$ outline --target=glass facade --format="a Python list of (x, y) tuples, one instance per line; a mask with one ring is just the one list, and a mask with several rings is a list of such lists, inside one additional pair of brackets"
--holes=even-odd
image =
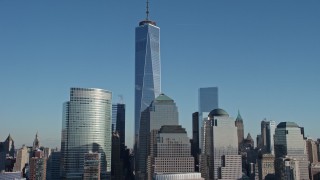
[[(139, 23), (139, 25), (135, 30), (135, 135), (135, 139), (134, 146), (137, 158), (139, 152), (137, 148), (139, 141), (140, 124), (141, 118), (141, 112), (147, 109), (153, 100), (160, 94), (161, 90), (161, 83), (160, 44), (160, 28), (155, 25), (155, 22), (145, 20)], [(136, 162), (136, 171), (138, 167)]]
[(62, 132), (62, 139), (61, 146), (63, 166), (64, 171), (63, 176), (68, 179), (76, 178), (80, 178), (83, 176), (84, 164), (84, 158), (85, 154), (91, 151), (101, 153), (101, 167), (102, 179), (110, 173), (111, 169), (111, 102), (112, 96), (111, 92), (102, 89), (84, 88), (71, 88), (70, 93), (70, 101), (65, 103), (64, 104)]
[(203, 126), (204, 117), (206, 119), (210, 111), (218, 108), (218, 87), (205, 87), (203, 88), (199, 88), (198, 93), (198, 103), (199, 121), (199, 133), (200, 131), (199, 147), (201, 150), (203, 139), (203, 133), (205, 133), (201, 129)]

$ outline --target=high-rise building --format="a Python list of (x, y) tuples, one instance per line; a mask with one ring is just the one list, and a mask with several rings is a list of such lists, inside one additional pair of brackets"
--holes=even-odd
[(146, 110), (153, 100), (160, 94), (161, 90), (161, 80), (160, 47), (160, 28), (156, 26), (156, 22), (149, 20), (149, 7), (147, 2), (147, 15), (146, 19), (140, 22), (138, 27), (136, 27), (135, 32), (135, 135), (134, 133), (135, 140), (134, 145), (136, 158), (135, 167), (135, 171), (140, 171), (137, 157), (141, 151), (138, 146), (138, 143), (140, 143), (140, 135), (141, 113)]
[(118, 132), (113, 132), (112, 137), (112, 151), (111, 168), (111, 179), (114, 180), (122, 180), (123, 178), (122, 165), (123, 167), (123, 161), (120, 157), (121, 152), (120, 151), (120, 136)]
[(33, 150), (36, 150), (40, 148), (40, 143), (38, 135), (38, 133), (37, 131), (33, 144)]
[(169, 174), (194, 173), (194, 159), (191, 155), (191, 147), (189, 139), (186, 130), (179, 125), (163, 125), (158, 132), (156, 140), (153, 145), (155, 150), (153, 156), (153, 163), (150, 167), (152, 168), (151, 173), (154, 177), (154, 173)]
[(83, 176), (84, 168), (84, 158), (86, 153), (90, 152), (95, 152), (100, 153), (101, 179), (104, 179), (110, 176), (111, 168), (111, 102), (112, 96), (111, 92), (106, 90), (93, 88), (70, 88), (70, 100), (64, 104), (64, 113), (63, 118), (61, 148), (62, 156), (62, 174), (65, 179), (80, 178)]
[(192, 156), (193, 156), (195, 160), (195, 164), (194, 164), (196, 173), (197, 172), (199, 172), (199, 157), (200, 153), (199, 144), (199, 114), (198, 112), (194, 112), (192, 115), (192, 133), (191, 150)]
[(262, 120), (261, 123), (261, 132), (262, 144), (261, 144), (263, 148), (265, 148), (267, 143), (266, 141), (267, 137), (266, 138), (267, 134), (267, 131), (266, 133), (267, 129), (267, 122), (268, 122), (266, 118)]
[(92, 152), (88, 152), (90, 153), (85, 153), (84, 158), (84, 163), (83, 167), (84, 169), (83, 176), (83, 180), (100, 180), (100, 153)]
[(244, 127), (243, 120), (240, 114), (240, 111), (238, 111), (238, 114), (235, 122), (235, 126), (237, 127), (238, 145), (239, 149), (240, 148), (242, 143), (244, 139)]
[(25, 166), (29, 161), (29, 155), (27, 147), (24, 144), (23, 147), (17, 151), (16, 160), (15, 164), (14, 165), (13, 171), (18, 171), (22, 172), (22, 171)]
[[(162, 93), (155, 99), (145, 111), (141, 113), (141, 120), (139, 136), (138, 153), (136, 157), (138, 168), (139, 171), (135, 174), (138, 175), (138, 179), (146, 179), (147, 167), (147, 162), (152, 165), (152, 162), (148, 162), (148, 156), (152, 156), (152, 152), (153, 152), (151, 144), (156, 140), (158, 130), (164, 125), (178, 125), (179, 121), (178, 120), (178, 110), (176, 105), (173, 99)], [(152, 158), (149, 159), (152, 160)]]
[(274, 156), (274, 136), (275, 134), (276, 122), (271, 120), (266, 122), (266, 150), (267, 152), (273, 154)]
[(317, 143), (311, 139), (307, 139), (306, 142), (306, 148), (308, 156), (308, 158), (309, 162), (314, 164), (318, 163), (318, 158), (317, 147)]
[(47, 171), (46, 176), (47, 174), (47, 180), (60, 180), (60, 166), (61, 152), (57, 150), (53, 150), (50, 155), (48, 159), (47, 160)]
[(214, 179), (237, 179), (241, 178), (242, 174), (242, 170), (241, 155), (238, 155), (238, 143), (237, 128), (235, 125), (235, 120), (229, 116), (227, 112), (222, 109), (214, 109), (209, 113), (208, 118), (204, 123), (204, 141), (203, 150), (201, 156), (201, 168), (200, 166), (202, 177), (208, 180)]
[[(9, 134), (5, 141), (4, 142), (0, 142), (0, 172), (3, 171), (8, 171), (10, 168), (12, 171), (11, 167), (7, 167), (10, 166), (7, 164), (12, 164), (5, 161), (11, 161), (11, 159), (13, 160), (15, 149), (14, 142), (10, 134)], [(6, 157), (11, 158), (9, 159)]]
[(266, 154), (260, 153), (257, 160), (259, 176), (259, 179), (264, 180), (270, 180), (275, 178), (274, 175), (275, 172), (274, 163), (275, 158), (273, 154)]
[(203, 131), (202, 129), (204, 120), (206, 120), (210, 111), (218, 108), (218, 87), (206, 87), (202, 88), (199, 88), (198, 91), (198, 104), (199, 122), (199, 130), (200, 134), (199, 141), (199, 148), (201, 149), (203, 145), (203, 136), (202, 138)]
[(308, 164), (309, 164), (307, 155), (306, 150), (306, 144), (302, 133), (300, 127), (296, 123), (292, 122), (280, 122), (275, 130), (274, 142), (275, 152), (275, 176), (279, 179), (284, 178), (288, 176), (287, 169), (293, 168), (295, 172), (300, 173), (297, 175), (298, 179), (309, 179)]
[(125, 104), (121, 103), (117, 103), (119, 104), (113, 104), (112, 107), (112, 115), (113, 123), (115, 120), (114, 128), (113, 132), (117, 132), (119, 136), (120, 140), (120, 157), (123, 158), (125, 149)]
[(35, 156), (31, 158), (30, 157), (29, 164), (30, 162), (29, 173), (29, 179), (32, 180), (46, 180), (46, 171), (47, 159), (43, 157), (43, 153), (40, 153), (41, 152), (39, 151), (36, 152), (40, 152), (39, 153), (35, 153)]

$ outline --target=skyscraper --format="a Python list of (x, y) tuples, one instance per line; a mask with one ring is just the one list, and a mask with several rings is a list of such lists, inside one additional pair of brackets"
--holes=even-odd
[(267, 152), (273, 154), (274, 156), (274, 139), (276, 124), (276, 122), (271, 120), (272, 121), (267, 121), (266, 126), (266, 148)]
[(198, 91), (198, 103), (199, 121), (199, 130), (200, 134), (199, 141), (199, 147), (201, 150), (202, 146), (203, 138), (203, 133), (204, 133), (202, 129), (204, 120), (207, 118), (210, 111), (218, 108), (218, 87), (206, 87), (202, 88), (199, 88)]
[(63, 176), (68, 179), (75, 178), (81, 178), (83, 175), (85, 154), (89, 152), (95, 152), (100, 153), (101, 157), (100, 159), (101, 171), (101, 179), (105, 179), (106, 176), (110, 175), (111, 167), (111, 96), (112, 98), (111, 92), (106, 90), (93, 88), (70, 88), (70, 100), (64, 104), (64, 113), (63, 118), (61, 147), (63, 167)]
[(112, 118), (114, 123), (115, 121), (115, 125), (114, 128), (115, 128), (113, 132), (117, 132), (120, 138), (120, 154), (121, 158), (123, 158), (125, 149), (125, 104), (122, 103), (112, 104)]
[(275, 174), (278, 179), (284, 179), (288, 175), (285, 168), (290, 166), (291, 169), (292, 167), (296, 172), (300, 173), (295, 175), (300, 178), (297, 179), (309, 179), (308, 164), (309, 164), (307, 155), (306, 150), (306, 144), (302, 133), (299, 126), (293, 122), (280, 122), (275, 130), (274, 142), (275, 150)]
[(160, 28), (156, 26), (156, 22), (149, 20), (149, 7), (147, 1), (147, 14), (146, 19), (140, 22), (138, 27), (136, 27), (135, 32), (135, 142), (134, 144), (136, 153), (140, 151), (137, 150), (137, 145), (139, 142), (139, 136), (140, 128), (141, 114), (160, 93), (161, 91), (161, 86), (160, 47)]
[(235, 123), (235, 125), (237, 128), (238, 144), (239, 149), (244, 139), (244, 129), (243, 120), (240, 114), (240, 111), (238, 111), (238, 113)]
[(194, 159), (191, 155), (191, 149), (190, 142), (186, 130), (179, 125), (165, 125), (160, 128), (157, 136), (157, 140), (158, 141), (154, 142), (155, 151), (153, 159), (154, 159), (154, 163), (152, 167), (152, 174), (157, 173), (165, 174), (194, 173)]
[(29, 161), (29, 155), (27, 147), (24, 145), (23, 144), (22, 148), (17, 151), (16, 161), (14, 165), (13, 171), (18, 171), (22, 172), (22, 171), (25, 166)]
[(194, 112), (192, 115), (192, 135), (191, 150), (192, 156), (193, 156), (195, 160), (195, 164), (194, 164), (196, 173), (197, 172), (199, 172), (199, 157), (200, 153), (199, 142), (199, 114), (198, 112)]
[[(146, 179), (147, 167), (147, 162), (148, 156), (152, 156), (153, 148), (150, 144), (153, 144), (154, 141), (156, 141), (157, 131), (164, 125), (178, 125), (178, 110), (174, 100), (164, 94), (160, 94), (141, 115), (141, 120), (139, 138), (140, 141), (138, 145), (138, 153), (136, 158), (138, 167), (137, 175), (139, 176), (138, 179)], [(152, 164), (152, 162), (148, 162), (148, 164)]]
[(204, 141), (203, 150), (201, 153), (201, 172), (202, 176), (207, 180), (216, 179), (237, 179), (241, 178), (242, 173), (241, 160), (241, 155), (238, 155), (238, 146), (237, 127), (235, 126), (234, 119), (230, 118), (228, 113), (222, 109), (214, 109), (209, 113), (208, 118), (204, 123)]

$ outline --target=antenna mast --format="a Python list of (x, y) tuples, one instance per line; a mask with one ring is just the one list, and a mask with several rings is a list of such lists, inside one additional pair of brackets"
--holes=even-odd
[(149, 20), (149, 0), (147, 0), (146, 5), (146, 20)]

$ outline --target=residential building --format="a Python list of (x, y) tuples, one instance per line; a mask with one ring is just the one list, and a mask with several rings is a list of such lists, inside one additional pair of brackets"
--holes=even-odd
[(14, 172), (18, 171), (22, 172), (23, 170), (23, 169), (28, 162), (29, 164), (29, 155), (27, 147), (24, 145), (23, 144), (22, 148), (17, 151), (16, 160), (16, 162), (15, 162), (13, 170)]

